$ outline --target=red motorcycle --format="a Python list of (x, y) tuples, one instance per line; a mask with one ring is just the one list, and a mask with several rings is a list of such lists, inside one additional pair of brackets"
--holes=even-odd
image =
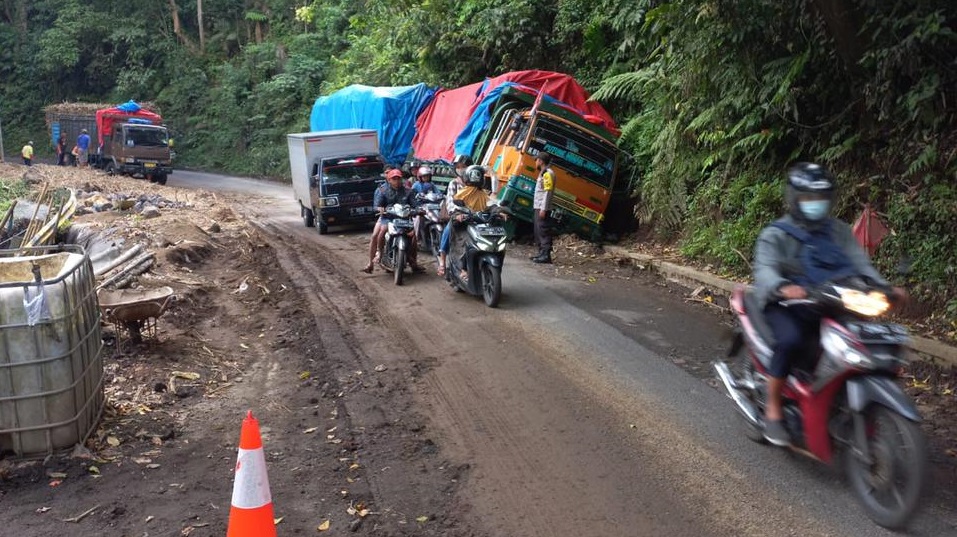
[[(913, 403), (897, 382), (900, 369), (906, 360), (909, 337), (904, 326), (874, 320), (890, 308), (889, 296), (883, 291), (869, 288), (861, 281), (855, 279), (808, 290), (808, 299), (780, 301), (781, 306), (807, 305), (822, 313), (820, 337), (802, 363), (794, 364), (783, 390), (784, 421), (795, 450), (828, 464), (842, 460), (851, 485), (869, 517), (879, 525), (892, 529), (903, 527), (917, 509), (925, 479), (927, 463), (925, 440), (918, 425), (921, 419)], [(752, 292), (741, 285), (734, 292), (730, 303), (740, 325), (728, 357), (738, 357), (735, 362), (715, 361), (713, 365), (718, 377), (744, 419), (746, 435), (753, 441), (764, 443), (762, 418), (767, 394), (767, 372), (772, 355), (773, 335)]]

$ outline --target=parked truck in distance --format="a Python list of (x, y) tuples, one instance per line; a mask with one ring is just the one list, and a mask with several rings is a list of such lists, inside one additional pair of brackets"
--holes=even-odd
[(168, 129), (164, 126), (162, 116), (131, 102), (116, 107), (90, 103), (63, 103), (49, 106), (45, 109), (47, 123), (50, 128), (52, 142), (54, 146), (61, 135), (66, 137), (67, 151), (75, 145), (82, 130), (86, 129), (91, 139), (88, 156), (90, 165), (102, 169), (111, 175), (115, 174), (141, 177), (156, 183), (165, 184), (172, 170), (172, 154)]
[(383, 176), (385, 165), (379, 151), (378, 136), (376, 130), (360, 129), (336, 130), (288, 134), (287, 139), (294, 196), (300, 206), (301, 216), (306, 227), (317, 227), (319, 234), (326, 234), (330, 225), (339, 225), (372, 222), (376, 217), (373, 200), (375, 190), (384, 180)]

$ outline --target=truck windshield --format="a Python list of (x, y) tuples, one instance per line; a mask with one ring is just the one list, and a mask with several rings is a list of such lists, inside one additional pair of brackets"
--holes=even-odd
[(358, 157), (338, 159), (328, 159), (323, 161), (323, 167), (322, 171), (323, 181), (328, 184), (365, 179), (379, 179), (384, 171), (384, 163), (380, 160), (378, 156), (367, 156), (365, 157)]
[(163, 147), (168, 146), (168, 130), (161, 128), (126, 127), (126, 145), (129, 146)]
[(584, 131), (544, 115), (539, 115), (526, 151), (533, 155), (545, 150), (554, 157), (553, 164), (583, 178), (607, 188), (611, 188), (617, 153), (616, 147)]

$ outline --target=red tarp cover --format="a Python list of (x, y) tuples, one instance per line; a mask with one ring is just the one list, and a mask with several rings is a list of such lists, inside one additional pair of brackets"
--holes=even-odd
[(114, 108), (104, 109), (96, 111), (96, 122), (100, 147), (104, 142), (104, 133), (111, 133), (113, 123), (126, 121), (132, 118), (138, 118), (148, 120), (155, 125), (162, 125), (163, 120), (160, 115), (143, 109), (133, 113), (127, 112), (115, 107)]
[(574, 78), (567, 74), (536, 70), (511, 72), (457, 89), (439, 91), (430, 104), (419, 116), (416, 123), (417, 132), (413, 142), (413, 153), (416, 158), (424, 160), (442, 159), (450, 161), (454, 158), (454, 146), (456, 139), (466, 126), (479, 104), (488, 92), (506, 82), (514, 83), (537, 92), (546, 86), (547, 95), (586, 115), (590, 115), (600, 119), (602, 125), (612, 132), (617, 130), (614, 120), (600, 104), (588, 101), (588, 94)]

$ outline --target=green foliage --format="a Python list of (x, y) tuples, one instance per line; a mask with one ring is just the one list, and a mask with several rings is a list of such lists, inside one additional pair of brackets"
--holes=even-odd
[(890, 271), (904, 254), (914, 259), (912, 281), (952, 305), (957, 281), (957, 195), (953, 178), (957, 176), (957, 87), (955, 13), (950, 0), (797, 0), (460, 0), (207, 0), (203, 3), (205, 47), (200, 51), (196, 2), (177, 2), (180, 30), (174, 33), (170, 3), (141, 0), (42, 0), (12, 3), (0, 22), (0, 110), (8, 147), (45, 137), (40, 110), (44, 104), (66, 100), (155, 100), (173, 131), (180, 163), (254, 175), (287, 175), (285, 133), (305, 130), (314, 98), (350, 84), (398, 85), (422, 82), (454, 88), (514, 69), (548, 69), (571, 73), (620, 119), (621, 145), (641, 172), (639, 217), (662, 237), (679, 241), (685, 253), (744, 274), (757, 232), (784, 210), (781, 194), (784, 168), (795, 159), (825, 162), (841, 180), (840, 216), (853, 219), (865, 202), (880, 210), (895, 233), (880, 249), (876, 261)]

